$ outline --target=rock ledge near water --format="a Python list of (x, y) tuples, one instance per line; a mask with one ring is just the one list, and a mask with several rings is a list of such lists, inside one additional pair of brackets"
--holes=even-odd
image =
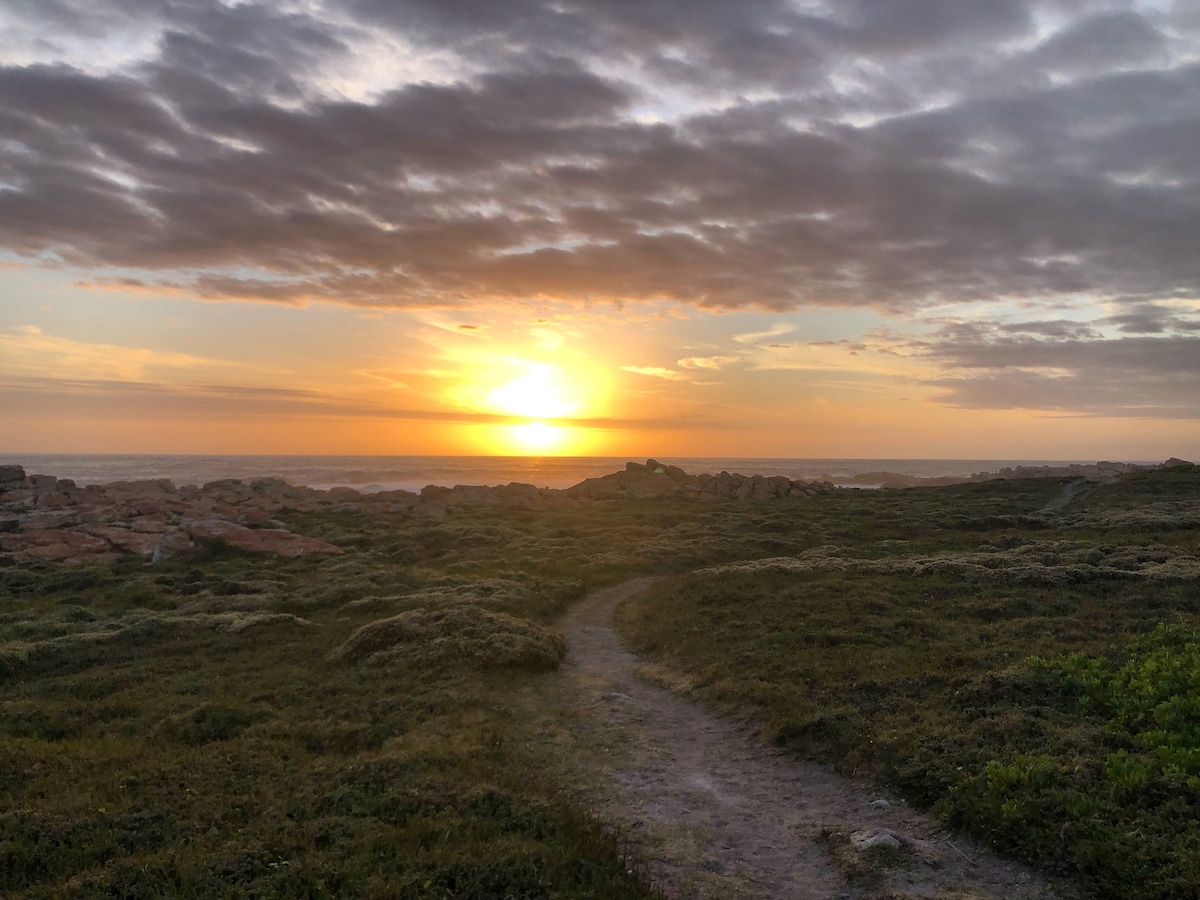
[[(427, 486), (418, 493), (400, 490), (364, 494), (345, 487), (322, 490), (294, 486), (279, 478), (213, 481), (200, 487), (176, 485), (165, 479), (83, 486), (48, 475), (27, 475), (22, 466), (0, 465), (0, 564), (32, 560), (103, 560), (134, 554), (158, 562), (210, 540), (248, 551), (292, 557), (313, 553), (342, 553), (336, 545), (289, 531), (276, 517), (298, 512), (411, 513), (440, 517), (458, 508), (497, 506), (526, 509), (586, 505), (597, 502), (673, 498), (707, 501), (813, 498), (841, 488), (831, 480), (805, 481), (785, 477), (727, 473), (690, 475), (681, 468), (651, 459), (644, 464), (630, 462), (620, 471), (560, 490), (519, 483), (495, 486)], [(1187, 464), (1173, 458), (1157, 467), (1118, 463), (1060, 467), (1020, 467), (952, 480), (959, 482), (1018, 477), (1082, 477), (1101, 481), (1144, 469)], [(917, 480), (918, 484), (945, 483), (946, 479)], [(910, 476), (897, 476), (904, 486), (915, 483)]]

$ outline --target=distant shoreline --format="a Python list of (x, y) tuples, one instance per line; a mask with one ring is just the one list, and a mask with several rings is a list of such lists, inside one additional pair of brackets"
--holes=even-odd
[[(320, 490), (344, 487), (367, 493), (396, 490), (419, 491), (426, 486), (497, 485), (515, 482), (532, 484), (540, 488), (565, 489), (592, 477), (600, 477), (623, 469), (629, 457), (368, 456), (331, 455), (101, 454), (34, 454), (0, 453), (0, 465), (20, 465), (30, 472), (69, 479), (81, 485), (99, 485), (122, 481), (168, 479), (178, 486), (198, 485), (225, 479), (281, 478), (290, 484)], [(679, 457), (657, 456), (660, 460), (694, 474), (727, 472), (768, 477), (785, 476), (792, 480), (829, 482), (856, 487), (902, 486), (904, 478), (924, 479), (916, 483), (934, 484), (927, 479), (964, 479), (981, 473), (998, 472), (1007, 467), (1090, 465), (1094, 460), (827, 458)], [(1148, 466), (1156, 461), (1121, 461)]]
[[(503, 485), (461, 484), (450, 487), (427, 484), (419, 492), (399, 490), (364, 493), (343, 486), (324, 491), (291, 484), (279, 477), (214, 479), (199, 487), (176, 484), (168, 478), (137, 478), (90, 485), (44, 473), (31, 474), (19, 464), (0, 466), (0, 549), (8, 563), (36, 559), (106, 560), (132, 554), (159, 562), (209, 541), (220, 541), (246, 550), (287, 556), (343, 552), (341, 547), (291, 532), (278, 517), (284, 512), (349, 512), (375, 514), (413, 514), (439, 517), (461, 509), (500, 507), (535, 510), (627, 501), (741, 502), (812, 499), (850, 488), (826, 479), (794, 480), (786, 476), (721, 472), (696, 474), (651, 458), (644, 463), (627, 462), (622, 470), (588, 478), (561, 490), (515, 481)], [(887, 487), (903, 488), (1030, 477), (1056, 477), (1098, 482), (1153, 468), (1163, 468), (1184, 461), (1174, 459), (1151, 466), (1117, 463), (1019, 467), (955, 478), (859, 473), (862, 479), (892, 478)]]

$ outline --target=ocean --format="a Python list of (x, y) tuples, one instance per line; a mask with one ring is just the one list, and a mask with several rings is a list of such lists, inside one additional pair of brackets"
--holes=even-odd
[[(279, 477), (294, 485), (322, 489), (344, 486), (367, 492), (398, 489), (417, 490), (426, 485), (494, 485), (518, 482), (560, 489), (623, 469), (628, 457), (373, 456), (0, 454), (0, 465), (21, 464), (29, 474), (47, 474), (85, 484), (167, 478), (179, 486), (232, 478)], [(727, 472), (749, 475), (784, 475), (797, 481), (844, 477), (880, 472), (929, 477), (965, 476), (1020, 465), (1067, 465), (1077, 460), (818, 459), (778, 459), (711, 457), (660, 457), (659, 462), (676, 465), (692, 474)]]

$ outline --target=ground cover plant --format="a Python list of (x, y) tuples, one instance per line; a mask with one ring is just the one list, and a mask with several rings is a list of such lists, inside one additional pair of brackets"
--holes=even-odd
[(644, 873), (613, 834), (579, 807), (540, 736), (554, 728), (539, 700), (539, 686), (563, 654), (553, 621), (588, 590), (643, 572), (680, 572), (717, 562), (805, 550), (813, 541), (782, 509), (759, 505), (647, 501), (542, 509), (463, 509), (441, 517), (411, 511), (378, 516), (355, 512), (279, 513), (288, 528), (339, 544), (344, 556), (285, 559), (240, 552), (216, 541), (156, 566), (133, 558), (101, 564), (30, 563), (0, 569), (0, 895), (67, 897), (115, 896), (651, 897)]
[(807, 756), (829, 761), (845, 772), (887, 783), (1003, 849), (1078, 878), (1096, 896), (1108, 898), (1183, 898), (1200, 896), (1200, 541), (1200, 472), (1184, 468), (1129, 477), (1095, 489), (1058, 510), (1049, 501), (1060, 485), (1017, 481), (832, 499), (819, 545), (784, 557), (713, 566), (662, 584), (620, 610), (620, 627), (638, 648), (654, 654), (670, 680), (732, 710), (750, 711), (774, 739)]
[(652, 897), (644, 874), (611, 833), (566, 797), (530, 738), (539, 720), (528, 698), (562, 654), (561, 638), (546, 624), (583, 590), (581, 584), (496, 566), (512, 545), (480, 523), (476, 542), (464, 518), (439, 525), (413, 519), (364, 527), (346, 519), (325, 524), (357, 545), (343, 557), (286, 560), (238, 553), (216, 545), (158, 567), (134, 561), (75, 567), (48, 563), (0, 569), (0, 895), (59, 897), (361, 896), (366, 897)]
[[(570, 750), (544, 737), (570, 730), (546, 707), (544, 689), (563, 651), (555, 620), (590, 590), (646, 573), (679, 577), (624, 611), (627, 632), (708, 697), (757, 710), (776, 736), (801, 752), (838, 760), (847, 771), (884, 777), (1012, 851), (1083, 870), (1099, 886), (1117, 876), (1081, 864), (1080, 845), (1022, 831), (1043, 810), (1076, 807), (1002, 785), (1061, 787), (1071, 759), (1099, 760), (1085, 771), (1121, 782), (1116, 804), (1143, 790), (1145, 815), (1167, 820), (1154, 801), (1195, 775), (1185, 754), (1168, 774), (1148, 723), (1171, 698), (1148, 697), (1140, 719), (1121, 704), (1128, 665), (1158, 666), (1189, 634), (1154, 630), (1162, 623), (1196, 625), (1196, 492), (1183, 473), (1162, 473), (1096, 489), (1055, 510), (1067, 482), (1048, 479), (886, 492), (839, 491), (803, 499), (709, 503), (669, 499), (368, 514), (351, 510), (278, 514), (287, 528), (343, 546), (343, 556), (283, 559), (245, 553), (214, 542), (158, 565), (131, 559), (81, 566), (52, 563), (0, 567), (0, 896), (653, 897), (642, 867), (615, 835), (581, 808), (554, 755)], [(1162, 747), (1191, 739), (1173, 724)], [(1186, 859), (1187, 835), (1173, 846)]]

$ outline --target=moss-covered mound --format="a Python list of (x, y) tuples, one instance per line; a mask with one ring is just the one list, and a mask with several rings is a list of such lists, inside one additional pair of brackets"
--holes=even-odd
[(451, 608), (414, 610), (362, 626), (328, 656), (332, 662), (355, 662), (364, 660), (371, 664), (407, 663), (428, 666), (462, 665), (474, 669), (508, 668), (529, 671), (550, 671), (557, 668), (567, 649), (561, 634), (530, 621), (468, 605)]

